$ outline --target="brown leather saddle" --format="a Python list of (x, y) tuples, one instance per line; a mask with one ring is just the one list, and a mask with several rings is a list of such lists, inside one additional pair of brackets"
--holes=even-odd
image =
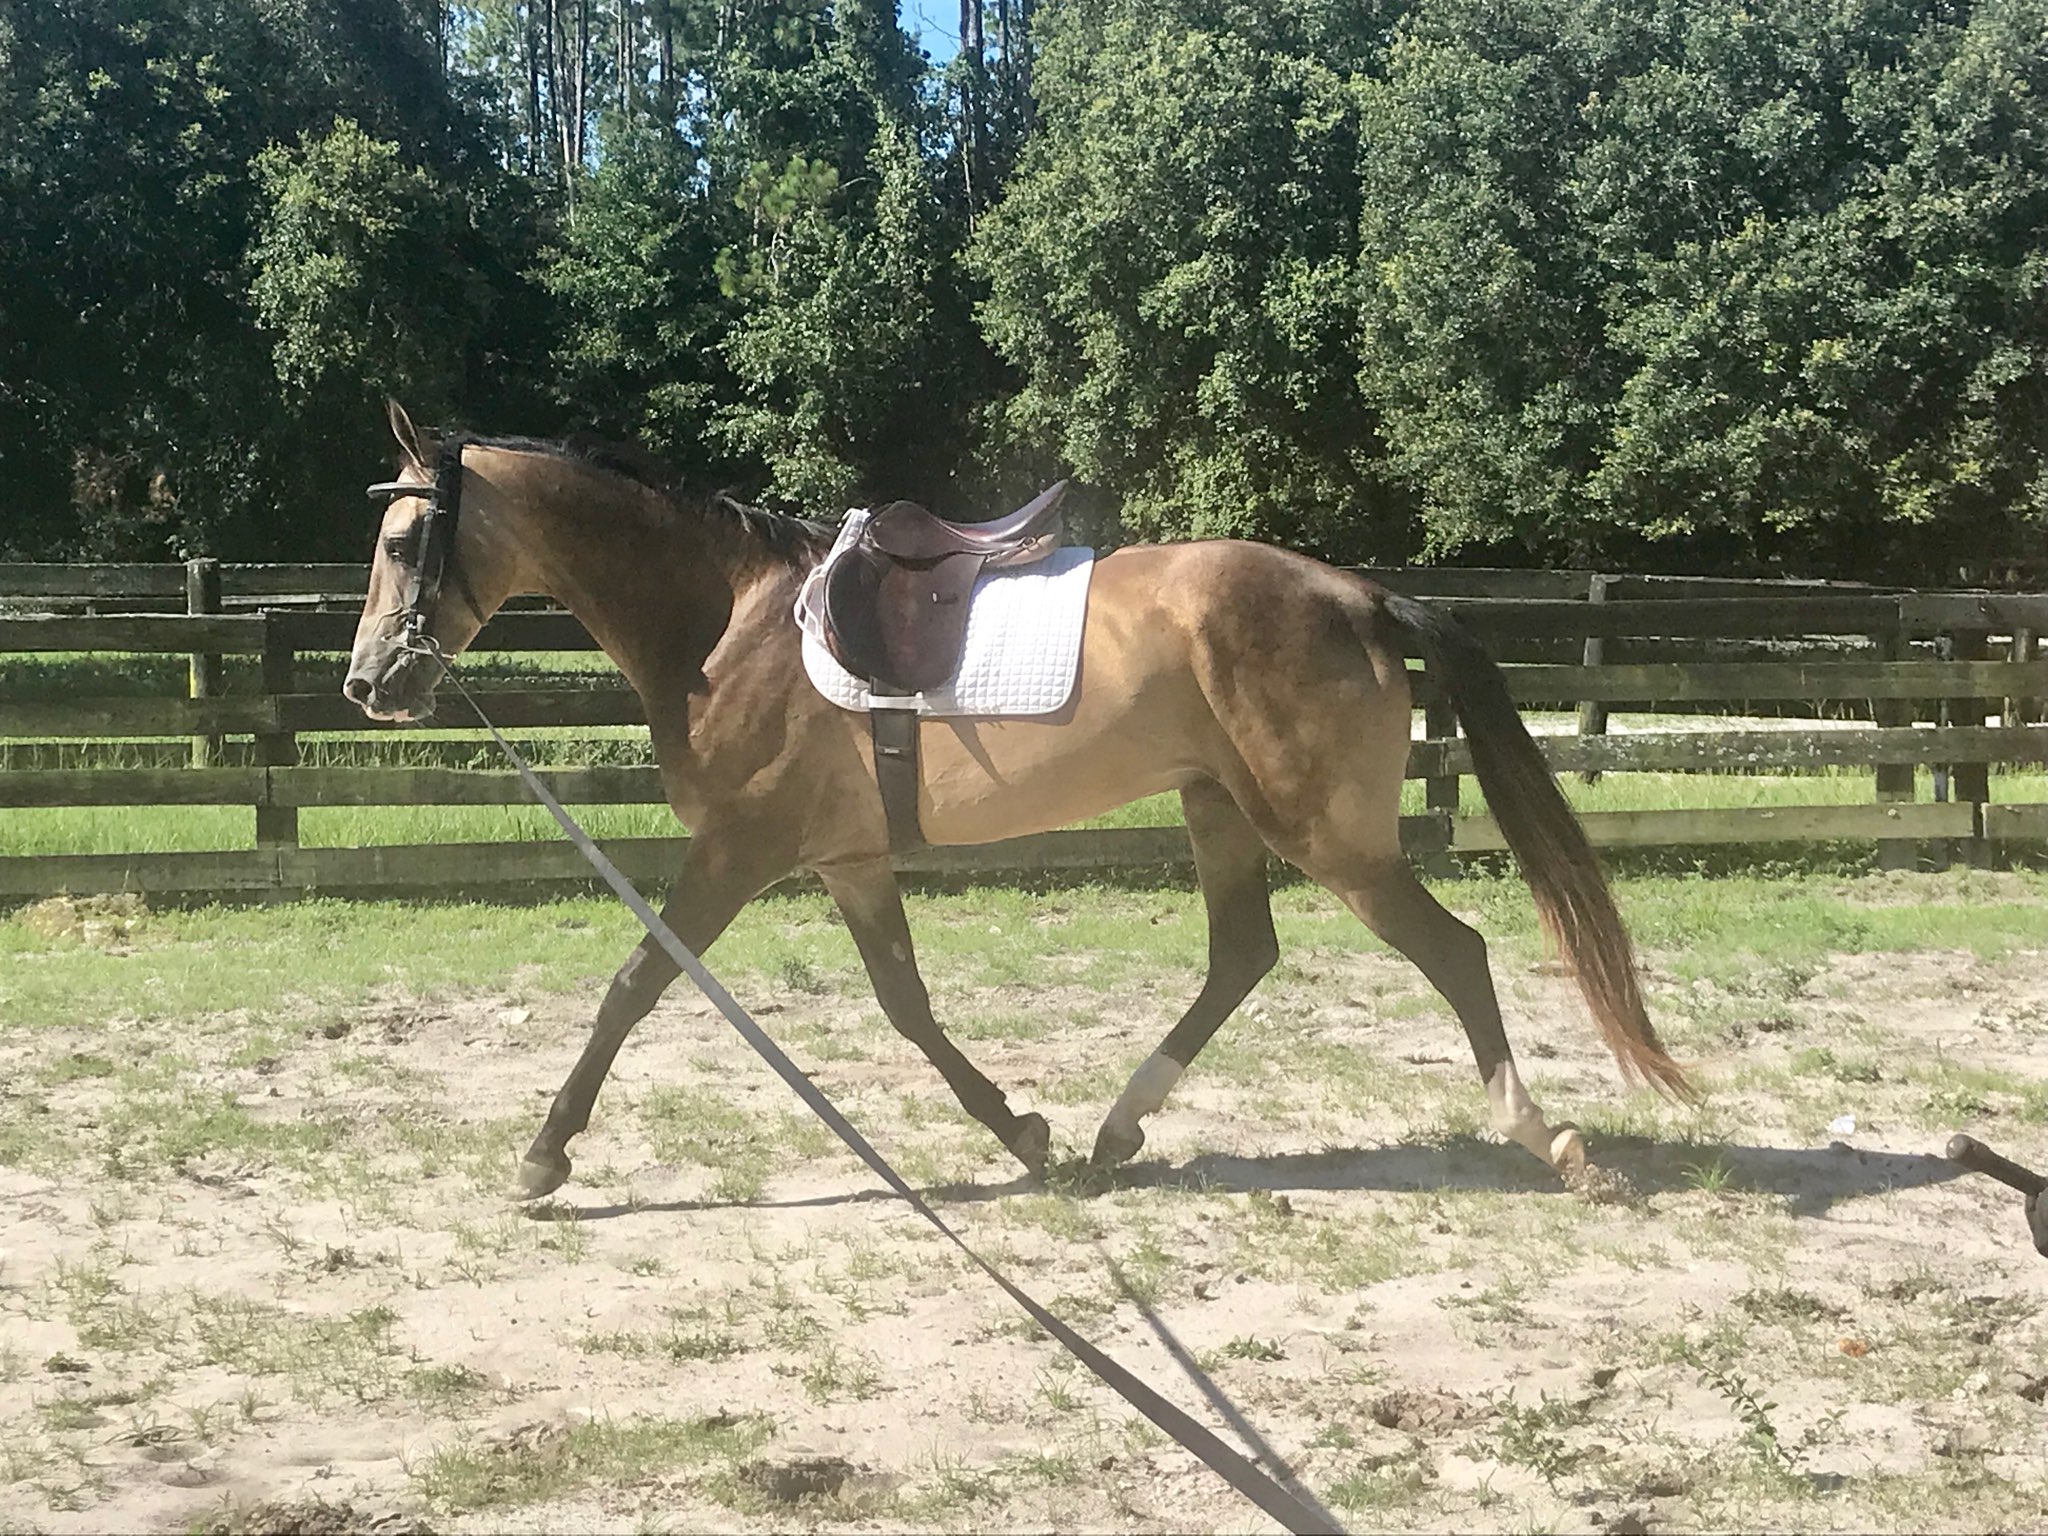
[(841, 667), (868, 685), (877, 778), (895, 852), (923, 845), (917, 805), (919, 783), (917, 694), (946, 684), (959, 670), (973, 588), (985, 570), (1035, 564), (1061, 545), (1062, 505), (1068, 482), (1063, 480), (1008, 517), (972, 524), (947, 521), (912, 502), (896, 501), (869, 515), (856, 538), (835, 549), (817, 575), (824, 643)]
[(986, 523), (968, 524), (945, 521), (915, 503), (898, 500), (871, 514), (857, 540), (834, 553), (820, 575), (826, 645), (843, 668), (869, 684), (871, 693), (913, 694), (942, 685), (958, 671), (973, 587), (985, 570), (1035, 563), (1059, 547), (1062, 533), (1061, 505), (1068, 482), (1061, 481), (1016, 513)]

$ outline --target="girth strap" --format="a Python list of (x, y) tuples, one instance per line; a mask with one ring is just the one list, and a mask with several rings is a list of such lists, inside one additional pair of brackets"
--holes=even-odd
[(919, 814), (920, 767), (919, 752), (919, 716), (912, 699), (905, 695), (904, 706), (875, 708), (870, 711), (876, 776), (887, 821), (891, 852), (908, 852), (925, 846)]

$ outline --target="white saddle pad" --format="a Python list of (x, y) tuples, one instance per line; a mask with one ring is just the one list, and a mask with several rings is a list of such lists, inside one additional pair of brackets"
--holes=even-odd
[(1094, 549), (1066, 546), (1027, 566), (984, 572), (972, 592), (960, 668), (946, 684), (909, 698), (872, 699), (863, 681), (841, 668), (822, 641), (822, 617), (816, 604), (799, 600), (796, 613), (803, 632), (803, 658), (810, 681), (827, 700), (846, 709), (864, 711), (874, 707), (913, 707), (922, 716), (1033, 716), (1055, 713), (1066, 705), (1075, 690)]

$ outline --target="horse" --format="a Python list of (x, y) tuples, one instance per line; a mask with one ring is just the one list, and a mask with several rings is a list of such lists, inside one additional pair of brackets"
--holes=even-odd
[[(917, 817), (931, 845), (977, 844), (1055, 829), (1157, 792), (1178, 791), (1208, 920), (1208, 968), (1199, 995), (1132, 1076), (1101, 1124), (1091, 1161), (1106, 1169), (1132, 1158), (1183, 1072), (1279, 957), (1269, 898), (1269, 858), (1276, 855), (1322, 885), (1445, 997), (1468, 1036), (1495, 1130), (1568, 1178), (1586, 1164), (1581, 1132), (1547, 1123), (1519, 1076), (1504, 1028), (1482, 936), (1448, 912), (1412, 873), (1399, 841), (1399, 800), (1412, 737), (1408, 652), (1418, 653), (1456, 709), (1487, 801), (1532, 890), (1543, 930), (1569, 968), (1624, 1077), (1688, 1099), (1692, 1090), (1647, 1018), (1630, 941), (1599, 862), (1484, 648), (1447, 613), (1300, 554), (1256, 542), (1219, 540), (1115, 548), (1094, 564), (1076, 692), (1056, 716), (921, 720)], [(377, 549), (342, 691), (373, 720), (426, 719), (446, 665), (515, 594), (550, 597), (578, 618), (643, 700), (664, 797), (691, 837), (662, 916), (689, 949), (702, 955), (754, 896), (797, 871), (813, 872), (842, 914), (888, 1022), (929, 1059), (962, 1105), (1035, 1177), (1046, 1169), (1051, 1133), (1042, 1114), (1017, 1112), (936, 1021), (901, 901), (867, 719), (828, 701), (806, 679), (792, 599), (832, 541), (823, 525), (716, 497), (693, 501), (637, 460), (573, 441), (424, 434), (392, 403), (400, 470), (386, 484)], [(571, 1177), (570, 1141), (585, 1129), (615, 1055), (679, 970), (649, 938), (627, 957), (606, 990), (587, 1041), (518, 1168), (514, 1198), (545, 1197)]]

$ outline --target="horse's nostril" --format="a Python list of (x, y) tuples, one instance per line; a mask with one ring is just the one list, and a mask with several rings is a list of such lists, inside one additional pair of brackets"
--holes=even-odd
[(344, 682), (343, 693), (349, 701), (360, 706), (368, 702), (373, 690), (368, 679), (362, 676), (350, 675)]

